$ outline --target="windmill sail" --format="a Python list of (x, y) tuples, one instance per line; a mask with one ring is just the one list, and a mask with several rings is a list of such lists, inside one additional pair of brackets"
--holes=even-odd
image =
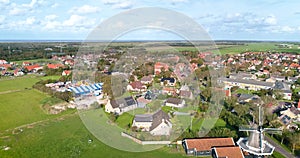
[(271, 155), (273, 152), (275, 148), (266, 141), (265, 142), (263, 133), (265, 132), (274, 134), (281, 133), (281, 130), (276, 128), (263, 128), (263, 111), (261, 106), (259, 106), (258, 121), (258, 125), (256, 124), (257, 125), (254, 124), (251, 128), (241, 127), (240, 126), (240, 131), (245, 131), (250, 132), (250, 134), (248, 138), (240, 138), (237, 143), (243, 150), (248, 152), (254, 155), (258, 156), (262, 156)]

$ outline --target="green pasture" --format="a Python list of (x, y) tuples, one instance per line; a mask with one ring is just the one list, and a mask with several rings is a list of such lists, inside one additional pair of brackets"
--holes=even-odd
[(131, 152), (119, 150), (111, 147), (103, 143), (95, 138), (86, 128), (78, 116), (74, 115), (60, 120), (54, 120), (34, 126), (35, 127), (28, 129), (24, 129), (20, 134), (11, 135), (7, 138), (0, 139), (0, 146), (7, 146), (12, 149), (6, 151), (0, 150), (1, 158), (7, 158), (20, 157), (25, 158), (38, 157), (49, 158), (55, 157), (59, 158), (80, 157), (99, 158), (97, 157), (114, 158), (127, 158), (131, 157), (144, 158), (173, 158), (186, 157), (180, 145), (179, 151), (174, 147), (164, 147), (160, 149), (155, 150), (146, 152)]

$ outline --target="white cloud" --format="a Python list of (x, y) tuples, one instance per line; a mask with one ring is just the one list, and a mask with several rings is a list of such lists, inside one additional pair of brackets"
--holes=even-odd
[(170, 1), (172, 5), (175, 5), (179, 3), (186, 3), (190, 1), (188, 0), (167, 0)]
[(292, 27), (288, 26), (282, 26), (281, 29), (282, 32), (287, 32), (291, 33), (295, 31), (296, 29)]
[(54, 14), (50, 14), (50, 15), (45, 16), (45, 19), (48, 21), (55, 20), (58, 16)]
[(276, 25), (277, 24), (277, 20), (275, 16), (274, 15), (270, 15), (270, 16), (263, 18), (263, 22), (268, 25)]
[(21, 15), (27, 12), (28, 12), (28, 10), (24, 8), (13, 8), (13, 9), (9, 11), (9, 15)]
[(9, 4), (10, 0), (0, 0), (0, 3), (7, 4)]
[(4, 15), (0, 15), (0, 25), (3, 23), (6, 17)]
[(11, 7), (10, 12), (9, 10), (9, 15), (23, 15), (28, 13), (32, 13), (36, 7), (37, 7), (45, 3), (45, 1), (41, 0), (32, 0), (30, 3), (26, 4), (27, 3), (23, 4), (20, 4), (12, 3), (10, 7)]
[(95, 19), (91, 19), (84, 16), (77, 15), (75, 14), (76, 15), (71, 15), (69, 19), (65, 20), (62, 24), (63, 26), (75, 28), (90, 28), (96, 24), (96, 23)]
[(113, 7), (111, 8), (118, 9), (129, 9), (133, 7), (133, 2), (130, 0), (102, 0), (102, 1), (105, 5), (109, 5)]
[(51, 8), (55, 8), (59, 6), (59, 4), (57, 3), (55, 3), (50, 6)]
[(73, 7), (69, 12), (69, 13), (76, 14), (82, 14), (95, 13), (100, 11), (100, 8), (95, 6), (85, 5), (84, 5), (80, 7)]
[(36, 27), (36, 25), (38, 22), (35, 17), (31, 16), (33, 17), (27, 17), (27, 18), (23, 20), (8, 22), (10, 23), (5, 23), (5, 28), (9, 30), (31, 30)]

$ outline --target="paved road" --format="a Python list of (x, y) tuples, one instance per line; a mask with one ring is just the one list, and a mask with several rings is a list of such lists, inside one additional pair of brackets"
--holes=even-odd
[[(265, 138), (269, 143), (275, 147), (275, 151), (279, 152), (280, 153), (287, 158), (296, 158), (294, 155), (287, 151), (274, 141), (270, 138), (267, 136)], [(299, 158), (298, 155), (297, 158)]]

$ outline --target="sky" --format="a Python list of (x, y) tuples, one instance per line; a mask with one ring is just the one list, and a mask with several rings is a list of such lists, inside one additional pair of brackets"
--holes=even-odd
[[(104, 21), (118, 14), (128, 10), (143, 7), (159, 7), (169, 9), (183, 14), (193, 19), (207, 31), (213, 40), (256, 40), (287, 41), (300, 41), (300, 12), (299, 8), (300, 4), (300, 0), (291, 0), (287, 1), (277, 0), (253, 0), (249, 1), (245, 0), (152, 0), (62, 0), (0, 0), (0, 40), (85, 40), (89, 34), (93, 29)], [(179, 36), (165, 31), (159, 30), (144, 29), (142, 30), (130, 32), (121, 37), (120, 40), (181, 40)]]

